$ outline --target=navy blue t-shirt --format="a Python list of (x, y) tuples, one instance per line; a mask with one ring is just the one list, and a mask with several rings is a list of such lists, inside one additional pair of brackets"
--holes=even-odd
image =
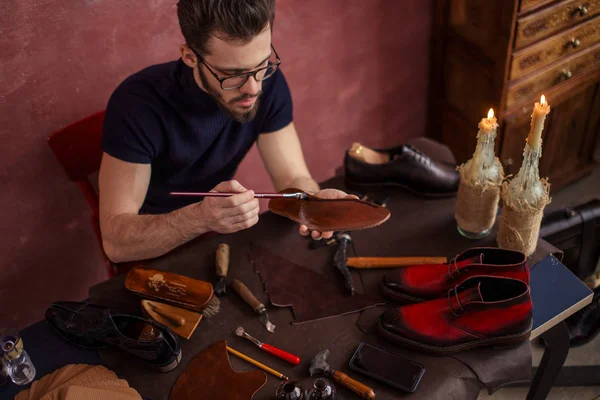
[(198, 86), (193, 77), (193, 71), (181, 60), (149, 67), (129, 77), (119, 85), (109, 100), (105, 116), (101, 146), (103, 151), (118, 159), (132, 163), (151, 164), (151, 177), (147, 194), (139, 213), (165, 213), (198, 201), (198, 198), (169, 196), (170, 191), (209, 191), (221, 182), (232, 179), (239, 164), (252, 146), (259, 134), (277, 131), (292, 122), (292, 100), (285, 78), (280, 70), (263, 82), (259, 107), (256, 116), (252, 121), (240, 123), (231, 119), (222, 111), (214, 100)]

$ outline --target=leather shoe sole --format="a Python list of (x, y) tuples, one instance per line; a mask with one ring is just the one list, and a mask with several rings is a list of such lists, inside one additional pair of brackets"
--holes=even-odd
[(470, 341), (471, 342), (456, 345), (446, 346), (437, 346), (425, 344), (397, 335), (391, 333), (385, 329), (380, 321), (378, 321), (378, 328), (379, 332), (385, 338), (394, 343), (407, 348), (433, 355), (437, 355), (441, 356), (455, 353), (479, 347), (489, 346), (500, 347), (508, 347), (515, 346), (529, 338), (532, 328), (532, 324), (524, 331), (514, 334)]

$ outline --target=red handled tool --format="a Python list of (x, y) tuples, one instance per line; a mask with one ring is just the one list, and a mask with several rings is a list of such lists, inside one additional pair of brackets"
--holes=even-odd
[(300, 362), (300, 358), (297, 356), (284, 351), (273, 346), (265, 343), (261, 342), (247, 333), (242, 327), (238, 327), (235, 332), (237, 336), (246, 338), (251, 341), (255, 344), (261, 349), (294, 365), (298, 365)]

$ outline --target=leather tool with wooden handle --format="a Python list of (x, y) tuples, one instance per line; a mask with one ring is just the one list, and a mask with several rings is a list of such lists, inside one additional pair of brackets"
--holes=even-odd
[(185, 318), (177, 314), (170, 313), (163, 309), (156, 306), (151, 302), (147, 302), (148, 306), (155, 312), (176, 326), (181, 326), (185, 325), (186, 321)]
[(270, 322), (268, 316), (265, 305), (257, 299), (247, 286), (237, 279), (233, 279), (232, 283), (232, 287), (234, 290), (247, 304), (251, 306), (255, 313), (259, 314), (261, 322), (269, 332), (274, 333), (275, 325)]
[(216, 252), (216, 269), (217, 281), (214, 287), (214, 292), (217, 296), (221, 296), (226, 295), (226, 289), (228, 269), (229, 265), (230, 247), (226, 243), (222, 243), (218, 245)]
[(364, 399), (370, 400), (375, 399), (375, 394), (373, 390), (369, 387), (357, 381), (350, 377), (346, 374), (342, 372), (333, 370), (330, 376), (335, 382), (340, 384), (348, 388), (358, 395)]
[(143, 315), (147, 316), (160, 323), (165, 325), (178, 335), (186, 339), (190, 339), (203, 316), (199, 313), (164, 303), (144, 299), (141, 301), (142, 311)]
[(371, 400), (375, 399), (375, 393), (371, 388), (353, 379), (347, 375), (339, 371), (333, 370), (326, 361), (326, 359), (329, 354), (329, 349), (324, 349), (315, 356), (311, 362), (309, 369), (310, 376), (318, 374), (323, 374), (330, 377), (336, 382), (348, 388), (360, 396), (361, 398)]
[(419, 256), (415, 257), (348, 257), (347, 261), (347, 265), (351, 267), (367, 269), (370, 268), (393, 268), (421, 264), (440, 264), (447, 263), (448, 261), (447, 257), (422, 257)]

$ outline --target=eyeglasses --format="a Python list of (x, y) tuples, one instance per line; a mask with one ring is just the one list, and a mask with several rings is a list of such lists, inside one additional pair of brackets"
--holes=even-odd
[(222, 89), (226, 91), (242, 87), (252, 75), (257, 82), (264, 81), (273, 75), (276, 71), (281, 62), (281, 61), (273, 45), (270, 45), (276, 58), (275, 62), (268, 61), (267, 66), (259, 68), (255, 70), (244, 73), (234, 75), (225, 77), (219, 77), (215, 71), (211, 67), (208, 63), (207, 63), (193, 50), (200, 61), (204, 64), (215, 79), (219, 82)]

